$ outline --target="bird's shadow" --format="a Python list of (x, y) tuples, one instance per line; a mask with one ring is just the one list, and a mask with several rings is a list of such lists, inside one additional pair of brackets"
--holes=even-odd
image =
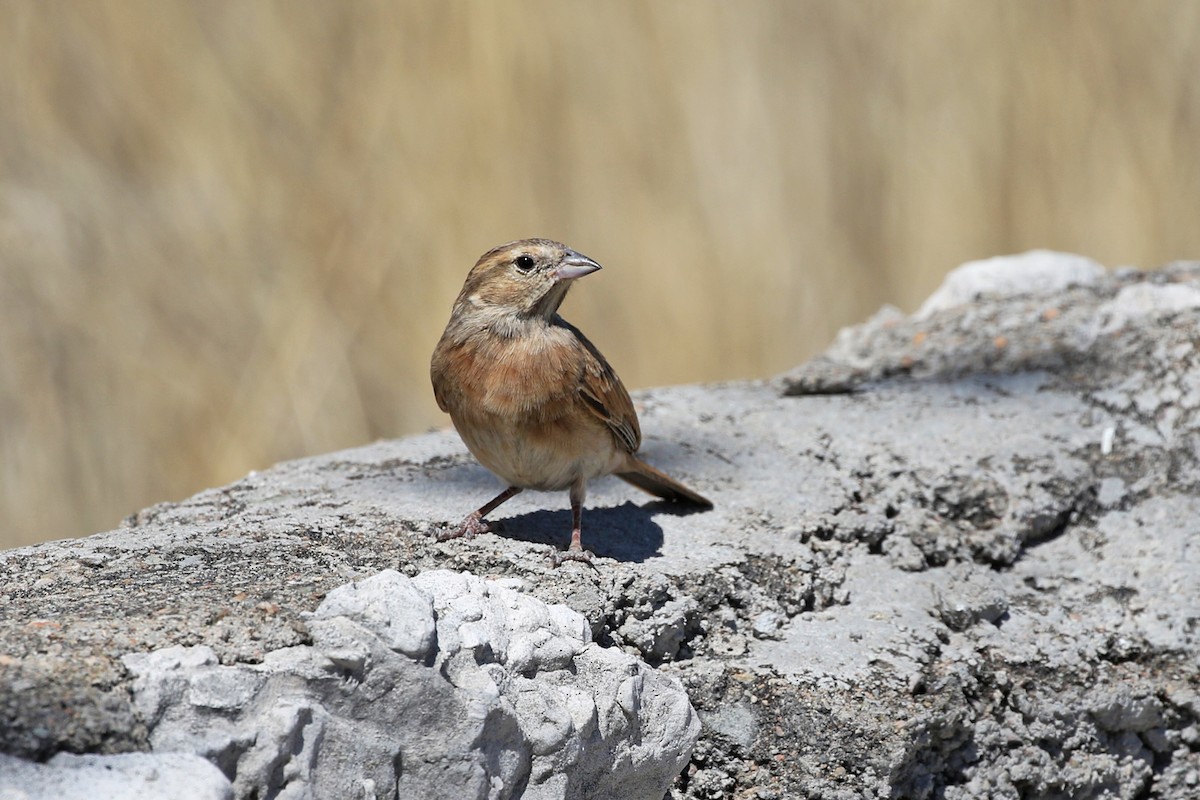
[[(655, 501), (640, 505), (628, 501), (618, 506), (584, 508), (581, 543), (596, 556), (627, 562), (642, 562), (661, 553), (664, 531), (652, 518), (659, 513), (682, 515), (702, 510), (661, 501)], [(569, 543), (572, 524), (570, 510), (554, 511), (541, 510), (492, 521), (492, 532), (505, 538), (550, 546), (563, 551)]]

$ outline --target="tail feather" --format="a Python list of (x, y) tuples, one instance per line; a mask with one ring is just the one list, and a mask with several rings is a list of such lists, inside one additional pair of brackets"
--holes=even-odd
[(631, 484), (649, 493), (669, 501), (689, 503), (707, 509), (714, 508), (711, 501), (634, 456), (630, 456), (625, 469), (614, 474)]

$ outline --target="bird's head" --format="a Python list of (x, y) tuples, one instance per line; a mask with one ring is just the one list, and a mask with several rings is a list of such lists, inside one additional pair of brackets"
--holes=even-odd
[(456, 304), (464, 310), (494, 312), (502, 310), (526, 319), (538, 317), (548, 320), (556, 313), (573, 281), (602, 268), (598, 263), (558, 242), (545, 239), (525, 239), (498, 246), (481, 256), (468, 275)]

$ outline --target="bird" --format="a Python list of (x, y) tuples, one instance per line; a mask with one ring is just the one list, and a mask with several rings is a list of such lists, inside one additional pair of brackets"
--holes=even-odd
[(454, 303), (450, 319), (432, 355), (430, 372), (436, 403), (448, 415), (472, 456), (507, 485), (501, 493), (466, 517), (457, 527), (438, 532), (439, 541), (472, 536), (491, 530), (484, 517), (523, 490), (568, 491), (573, 525), (567, 552), (553, 551), (556, 566), (569, 559), (591, 564), (591, 556), (582, 548), (582, 511), (588, 481), (611, 473), (660, 498), (705, 509), (714, 508), (711, 501), (637, 457), (642, 435), (635, 408), (623, 383), (597, 347), (577, 328), (559, 315), (559, 308), (574, 282), (601, 269), (597, 262), (557, 241), (533, 237), (500, 245), (483, 254), (469, 272)]

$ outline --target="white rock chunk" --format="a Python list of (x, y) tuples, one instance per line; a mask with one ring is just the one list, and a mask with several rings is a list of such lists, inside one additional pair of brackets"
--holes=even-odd
[(927, 318), (938, 311), (969, 303), (981, 295), (1010, 296), (1026, 294), (1046, 294), (1062, 290), (1072, 285), (1093, 285), (1106, 272), (1100, 264), (1084, 256), (1041, 249), (1035, 249), (1022, 254), (993, 257), (964, 263), (949, 273), (941, 285), (924, 303), (916, 313), (916, 318)]
[(177, 753), (132, 753), (112, 755), (82, 755), (59, 753), (44, 765), (0, 753), (0, 797), (4, 800), (148, 800), (231, 800), (234, 796), (231, 784), (215, 765), (196, 755)]
[(1170, 314), (1193, 309), (1200, 308), (1200, 290), (1193, 286), (1177, 284), (1160, 285), (1147, 283), (1139, 283), (1121, 288), (1112, 299), (1100, 306), (1099, 316), (1103, 321), (1100, 332), (1110, 333), (1141, 317)]
[(254, 665), (219, 665), (209, 647), (180, 648), (123, 657), (134, 678), (134, 703), (148, 726), (154, 751), (170, 750), (203, 756), (231, 777), (236, 797), (277, 796), (295, 800), (365, 795), (434, 798), (662, 798), (686, 763), (701, 728), (681, 684), (630, 655), (592, 643), (585, 618), (564, 606), (551, 606), (519, 592), (513, 584), (440, 569), (412, 579), (390, 570), (332, 591), (308, 621), (313, 645), (288, 648)]

